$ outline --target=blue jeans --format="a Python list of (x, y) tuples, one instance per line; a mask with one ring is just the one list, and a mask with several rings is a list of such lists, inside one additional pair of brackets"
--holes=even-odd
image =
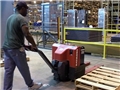
[(14, 71), (16, 66), (17, 66), (17, 67), (24, 79), (27, 86), (30, 87), (33, 85), (33, 79), (32, 81), (30, 73), (26, 58), (26, 54), (24, 49), (22, 46), (22, 49), (4, 49), (4, 55), (5, 53), (4, 60), (4, 66), (5, 70), (4, 79), (4, 88), (3, 86), (4, 89), (2, 90), (12, 90), (13, 82)]

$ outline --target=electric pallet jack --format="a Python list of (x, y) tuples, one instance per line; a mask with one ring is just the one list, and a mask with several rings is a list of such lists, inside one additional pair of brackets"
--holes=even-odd
[[(54, 43), (52, 46), (52, 62), (49, 61), (49, 60), (42, 51), (37, 49), (38, 50), (35, 50), (43, 59), (51, 69), (55, 80), (64, 81), (72, 80), (72, 81), (84, 75), (85, 73), (84, 55), (85, 49), (82, 45), (82, 47), (78, 46), (74, 46), (62, 44)], [(26, 49), (30, 49), (30, 47), (29, 46), (25, 46)]]
[[(75, 79), (80, 77), (85, 74), (85, 70), (84, 57), (85, 48), (82, 46), (83, 47), (78, 46), (74, 46), (62, 44), (54, 43), (52, 46), (52, 65), (55, 66), (53, 67), (57, 69), (57, 72), (59, 76), (59, 80), (63, 81), (70, 80), (75, 80)], [(54, 76), (55, 78), (55, 75)]]

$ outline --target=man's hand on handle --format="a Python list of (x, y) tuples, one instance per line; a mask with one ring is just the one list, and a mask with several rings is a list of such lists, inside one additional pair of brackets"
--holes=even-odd
[(32, 51), (37, 52), (38, 50), (36, 46), (28, 45), (24, 45), (25, 50), (29, 50)]

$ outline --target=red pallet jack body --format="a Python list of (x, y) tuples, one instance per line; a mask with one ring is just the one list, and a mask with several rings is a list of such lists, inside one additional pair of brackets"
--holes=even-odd
[(71, 80), (75, 80), (75, 79), (80, 77), (85, 74), (85, 69), (84, 58), (84, 54), (85, 50), (83, 46), (82, 47), (78, 46), (65, 45), (63, 44), (54, 43), (52, 47), (52, 65), (58, 70), (59, 78), (61, 81)]

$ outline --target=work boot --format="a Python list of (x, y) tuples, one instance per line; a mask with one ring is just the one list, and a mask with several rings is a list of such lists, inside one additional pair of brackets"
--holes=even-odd
[(28, 87), (28, 90), (39, 90), (42, 86), (44, 84), (40, 83), (34, 83), (32, 87)]

